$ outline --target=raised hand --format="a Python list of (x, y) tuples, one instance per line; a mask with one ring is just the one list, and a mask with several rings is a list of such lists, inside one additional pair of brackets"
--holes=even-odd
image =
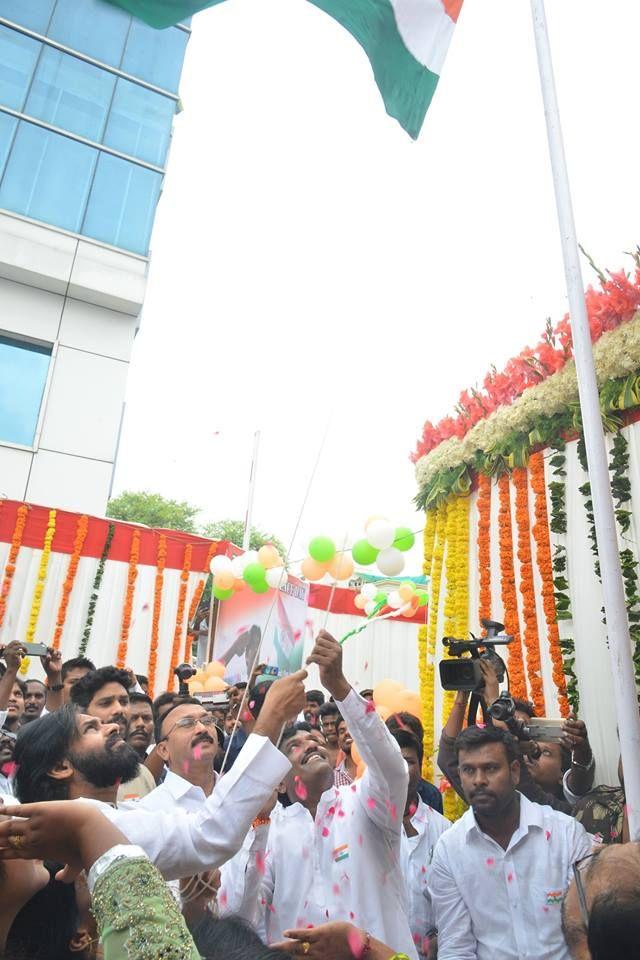
[(319, 668), (321, 683), (338, 702), (345, 699), (351, 690), (351, 686), (344, 676), (342, 669), (342, 647), (331, 634), (323, 630), (318, 634), (313, 650), (307, 660), (307, 664), (316, 663)]

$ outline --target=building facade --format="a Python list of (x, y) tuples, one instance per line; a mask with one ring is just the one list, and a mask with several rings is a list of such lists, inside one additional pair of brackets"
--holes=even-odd
[(162, 186), (174, 118), (179, 103), (178, 86), (190, 30), (188, 22), (158, 32), (104, 0), (0, 0), (0, 496), (102, 515), (110, 490), (120, 433), (130, 355), (144, 299), (152, 226)]

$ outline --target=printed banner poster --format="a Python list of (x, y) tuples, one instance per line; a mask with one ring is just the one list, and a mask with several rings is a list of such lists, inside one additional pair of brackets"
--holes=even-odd
[(213, 659), (223, 662), (227, 668), (226, 679), (230, 683), (247, 681), (258, 649), (260, 653), (256, 662), (278, 667), (280, 675), (287, 675), (300, 669), (302, 664), (309, 592), (309, 585), (292, 577), (283, 589), (260, 595), (246, 588), (220, 604), (213, 649)]

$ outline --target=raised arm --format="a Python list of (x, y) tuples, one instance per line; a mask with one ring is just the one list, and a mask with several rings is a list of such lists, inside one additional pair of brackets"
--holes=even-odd
[(308, 662), (318, 663), (321, 683), (334, 697), (367, 768), (360, 784), (359, 795), (368, 816), (378, 827), (399, 834), (402, 828), (402, 818), (407, 795), (408, 779), (408, 770), (397, 743), (378, 714), (369, 702), (360, 697), (347, 681), (342, 671), (342, 648), (329, 633), (321, 630)]

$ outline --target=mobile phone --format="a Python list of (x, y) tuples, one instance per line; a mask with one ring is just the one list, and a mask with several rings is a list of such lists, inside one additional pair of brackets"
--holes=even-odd
[(48, 653), (48, 648), (45, 644), (24, 642), (21, 645), (25, 650), (28, 655), (35, 656), (46, 656)]
[(279, 667), (275, 666), (265, 666), (261, 674), (256, 679), (254, 685), (275, 680), (279, 677)]
[(538, 718), (534, 717), (529, 720), (527, 725), (529, 733), (532, 739), (544, 741), (559, 742), (563, 740), (564, 736), (563, 728), (564, 720), (560, 719), (544, 718)]

